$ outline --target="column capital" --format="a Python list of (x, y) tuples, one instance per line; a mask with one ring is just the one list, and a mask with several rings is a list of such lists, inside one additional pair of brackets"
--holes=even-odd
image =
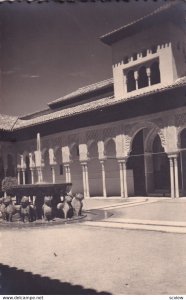
[(128, 160), (128, 157), (122, 157), (124, 158), (118, 157), (117, 158), (118, 163), (121, 163), (126, 164), (127, 160)]
[(71, 162), (70, 161), (68, 162), (63, 163), (64, 168), (65, 167), (69, 167)]
[(108, 158), (103, 158), (98, 160), (101, 162), (99, 163), (104, 164), (107, 159)]
[(54, 163), (50, 164), (50, 167), (53, 168), (57, 165), (57, 163)]
[(178, 152), (174, 152), (170, 153), (167, 153), (168, 158), (177, 158), (179, 154)]
[(83, 167), (83, 165), (86, 166), (88, 162), (88, 160), (84, 161), (86, 160), (82, 160), (81, 162), (80, 160), (80, 163)]

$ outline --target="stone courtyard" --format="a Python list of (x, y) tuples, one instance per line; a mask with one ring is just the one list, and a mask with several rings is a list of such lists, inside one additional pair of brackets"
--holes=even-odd
[[(167, 233), (144, 230), (129, 230), (118, 228), (105, 228), (104, 224), (114, 219), (138, 218), (142, 220), (147, 217), (156, 220), (158, 215), (160, 220), (178, 221), (183, 222), (186, 208), (186, 202), (182, 200), (176, 201), (162, 199), (156, 202), (144, 202), (141, 198), (139, 202), (129, 201), (121, 206), (121, 202), (116, 203), (113, 209), (113, 200), (110, 201), (110, 209), (107, 203), (107, 209), (102, 208), (102, 211), (112, 213), (112, 217), (104, 220), (101, 227), (97, 227), (94, 220), (95, 226), (87, 226), (86, 222), (70, 224), (59, 224), (55, 226), (35, 227), (10, 228), (2, 227), (0, 256), (2, 275), (2, 294), (96, 294), (186, 294), (185, 282), (186, 264), (186, 244), (185, 235), (180, 233)], [(100, 201), (100, 206), (106, 206), (105, 201)], [(88, 210), (93, 212), (96, 210)]]

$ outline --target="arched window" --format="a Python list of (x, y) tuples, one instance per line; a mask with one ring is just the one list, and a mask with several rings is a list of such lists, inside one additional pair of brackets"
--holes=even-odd
[(159, 83), (160, 83), (160, 75), (159, 64), (157, 61), (153, 63), (150, 68), (151, 70), (151, 85), (153, 85)]
[(127, 75), (127, 92), (128, 92), (132, 91), (136, 89), (136, 85), (134, 75), (134, 71), (132, 70), (130, 70)]
[(139, 89), (144, 87), (148, 86), (148, 77), (146, 72), (146, 68), (147, 67), (143, 66), (139, 69), (139, 71), (138, 75), (139, 73), (138, 82), (138, 87)]

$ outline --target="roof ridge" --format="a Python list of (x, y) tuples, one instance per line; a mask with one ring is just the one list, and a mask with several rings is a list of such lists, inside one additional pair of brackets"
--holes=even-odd
[(98, 84), (103, 83), (107, 83), (113, 81), (113, 76), (112, 78), (106, 79), (92, 84), (82, 87), (81, 87), (76, 90), (81, 90), (86, 88), (93, 87)]
[(110, 36), (111, 35), (123, 30), (145, 19), (162, 12), (165, 11), (171, 7), (177, 5), (179, 3), (183, 3), (183, 1), (181, 0), (169, 0), (169, 2), (164, 4), (147, 14), (137, 19), (135, 19), (129, 23), (122, 26), (118, 28), (112, 30), (112, 31), (101, 36), (100, 38), (104, 43), (104, 39)]
[(65, 95), (54, 100), (49, 102), (48, 105), (49, 107), (56, 103), (61, 102), (64, 100), (68, 100), (68, 99), (80, 96), (80, 93), (87, 94), (91, 92), (91, 89), (94, 90), (97, 88), (98, 90), (102, 88), (104, 88), (105, 85), (113, 84), (113, 77), (108, 79), (107, 79), (94, 83), (90, 85), (89, 85), (79, 88), (72, 92)]

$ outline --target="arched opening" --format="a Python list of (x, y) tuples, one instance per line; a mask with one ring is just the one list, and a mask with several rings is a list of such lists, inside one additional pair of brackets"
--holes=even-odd
[(83, 180), (82, 171), (82, 167), (79, 160), (79, 147), (77, 144), (73, 144), (70, 148), (71, 160), (72, 161), (70, 165), (71, 178), (72, 186), (72, 191), (73, 193), (77, 193), (78, 192), (83, 193)]
[(138, 87), (139, 89), (144, 87), (148, 86), (148, 77), (146, 72), (146, 68), (147, 67), (143, 66), (139, 69), (138, 76), (139, 74), (138, 81)]
[(13, 159), (12, 155), (8, 154), (7, 157), (7, 176), (14, 177), (15, 175), (15, 169), (13, 161)]
[(25, 171), (25, 183), (27, 184), (31, 183), (31, 175), (30, 166), (29, 157), (27, 154), (25, 157), (25, 168), (26, 166)]
[(154, 180), (154, 190), (157, 192), (161, 192), (164, 194), (166, 194), (166, 192), (170, 192), (170, 173), (169, 160), (167, 155), (164, 150), (164, 149), (161, 144), (161, 141), (159, 135), (157, 135), (154, 140), (153, 143), (152, 149), (153, 151), (153, 160)]
[(105, 143), (105, 154), (107, 158), (105, 162), (105, 171), (106, 183), (106, 187), (107, 195), (110, 196), (120, 196), (120, 183), (119, 170), (119, 166), (118, 162), (116, 158), (116, 148), (115, 143), (113, 139), (111, 139)]
[(134, 72), (135, 71), (131, 70), (127, 73), (127, 92), (130, 92), (136, 89), (136, 85), (134, 76)]
[(43, 162), (43, 181), (47, 183), (52, 183), (52, 171), (51, 169), (49, 157), (49, 153), (48, 149), (45, 149), (43, 152), (43, 160), (42, 158)]
[(64, 167), (62, 163), (62, 152), (61, 148), (57, 148), (57, 150), (56, 148), (54, 152), (56, 163), (56, 165), (54, 167), (55, 171), (55, 175), (56, 183), (63, 183), (61, 182), (65, 183), (65, 172)]
[(88, 149), (89, 155), (88, 168), (89, 182), (89, 186), (90, 196), (101, 196), (103, 195), (102, 182), (101, 165), (100, 162), (98, 158), (98, 147), (96, 142), (94, 141), (89, 145)]
[(160, 83), (160, 75), (159, 64), (157, 61), (153, 63), (150, 68), (151, 72), (151, 85), (153, 85), (159, 83)]
[(133, 175), (134, 193), (134, 195), (138, 196), (142, 196), (146, 195), (145, 175), (144, 153), (144, 137), (143, 133), (144, 131), (142, 128), (135, 136), (132, 142), (131, 152), (127, 162), (127, 169), (132, 171)]

